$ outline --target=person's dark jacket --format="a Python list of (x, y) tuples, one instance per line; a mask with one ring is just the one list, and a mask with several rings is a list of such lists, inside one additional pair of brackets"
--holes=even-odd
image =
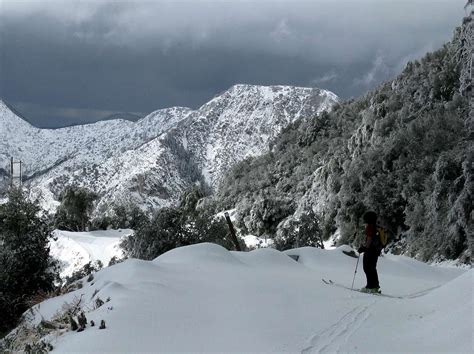
[(377, 228), (376, 224), (366, 224), (365, 229), (365, 240), (364, 245), (359, 248), (358, 252), (360, 253), (364, 252), (368, 252), (380, 254), (380, 248), (376, 240), (375, 240), (377, 232)]

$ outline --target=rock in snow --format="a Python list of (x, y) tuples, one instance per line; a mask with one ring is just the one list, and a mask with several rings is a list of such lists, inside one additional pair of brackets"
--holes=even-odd
[[(247, 253), (241, 252), (230, 252), (219, 246), (211, 244), (199, 244), (173, 250), (151, 261), (129, 260), (99, 271), (94, 278), (94, 284), (65, 295), (47, 300), (35, 307), (36, 317), (32, 321), (51, 318), (64, 304), (82, 296), (87, 318), (97, 323), (104, 319), (108, 327), (101, 331), (94, 327), (87, 327), (82, 333), (68, 332), (52, 340), (55, 354), (81, 351), (91, 353), (130, 352), (301, 352), (308, 353), (331, 352), (472, 352), (473, 270), (434, 267), (402, 256), (385, 255), (379, 259), (379, 273), (383, 293), (402, 296), (419, 294), (410, 298), (396, 299), (360, 293), (324, 284), (320, 278), (327, 278), (350, 286), (356, 260), (343, 254), (341, 248), (330, 250), (303, 248), (282, 253), (272, 249), (261, 249)], [(97, 297), (110, 299), (107, 305), (95, 309), (92, 305)], [(365, 285), (363, 272), (360, 268), (354, 285), (359, 288)], [(300, 256), (297, 263), (288, 254)]]
[(176, 201), (182, 191), (198, 180), (206, 180), (213, 189), (217, 186), (223, 175), (233, 164), (249, 156), (257, 155), (267, 151), (269, 143), (285, 126), (301, 117), (311, 119), (324, 110), (330, 109), (339, 99), (331, 92), (314, 88), (271, 86), (236, 85), (196, 110), (179, 107), (158, 110), (138, 121), (112, 120), (58, 129), (37, 129), (14, 114), (4, 103), (0, 101), (0, 195), (7, 182), (11, 156), (24, 163), (24, 174), (34, 190), (42, 194), (43, 206), (54, 210), (60, 193), (67, 184), (74, 184), (87, 187), (101, 195), (95, 215), (108, 213), (112, 204), (135, 203), (145, 209), (167, 206)]

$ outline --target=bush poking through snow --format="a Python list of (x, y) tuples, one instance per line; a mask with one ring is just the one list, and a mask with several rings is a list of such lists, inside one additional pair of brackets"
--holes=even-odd
[(48, 352), (53, 350), (53, 346), (49, 343), (42, 341), (38, 342), (40, 343), (30, 344), (26, 344), (24, 350), (25, 354), (39, 354), (48, 353)]
[(99, 291), (98, 289), (95, 289), (91, 297), (92, 300), (95, 296), (96, 295), (100, 292)]
[(78, 321), (79, 327), (77, 331), (78, 332), (83, 332), (86, 327), (87, 323), (87, 319), (84, 313), (85, 312), (81, 312), (77, 318), (78, 318)]
[(126, 259), (124, 258), (120, 258), (116, 256), (113, 256), (110, 260), (108, 266), (111, 266), (122, 262)]
[[(88, 321), (84, 309), (88, 310), (83, 300), (83, 293), (69, 302), (65, 302), (60, 309), (51, 319), (47, 321), (43, 319), (39, 324), (35, 324), (38, 318), (42, 316), (39, 305), (33, 307), (24, 314), (18, 326), (4, 338), (0, 342), (0, 353), (15, 353), (19, 352), (36, 353), (46, 353), (54, 349), (49, 342), (54, 338), (68, 331), (74, 331), (81, 332), (86, 329)], [(98, 297), (92, 303), (92, 309), (94, 310), (106, 303)], [(94, 328), (95, 324), (91, 319), (90, 326)], [(105, 329), (105, 320), (101, 324)], [(109, 297), (106, 301), (110, 301)]]
[(78, 312), (82, 303), (82, 296), (74, 299), (71, 303), (65, 303), (57, 314), (49, 321), (42, 320), (38, 325), (34, 324), (34, 319), (41, 315), (37, 306), (30, 309), (24, 314), (19, 325), (2, 340), (0, 342), (0, 353), (15, 353), (23, 351), (30, 353), (46, 353), (54, 349), (49, 342), (53, 336), (61, 334), (69, 330), (77, 330), (78, 326), (73, 318)]
[(99, 308), (100, 307), (104, 304), (104, 302), (99, 296), (95, 301), (95, 309)]
[(82, 303), (82, 301), (83, 293), (79, 298), (75, 297), (72, 302), (68, 303), (65, 303), (62, 307), (62, 313), (66, 314), (67, 315), (74, 316), (80, 311)]
[(105, 321), (106, 320), (101, 320), (101, 321), (99, 329), (105, 329), (106, 328)]
[(76, 331), (78, 329), (78, 325), (76, 321), (74, 320), (72, 316), (69, 316), (70, 329), (73, 331)]
[[(94, 273), (103, 268), (103, 263), (99, 260), (98, 260), (93, 263), (89, 262), (86, 264), (81, 268), (73, 273), (70, 277), (66, 277), (65, 286), (70, 286), (70, 285), (87, 276), (88, 276), (86, 280), (87, 282), (91, 282), (94, 278), (93, 273)], [(82, 287), (82, 283), (80, 286)]]

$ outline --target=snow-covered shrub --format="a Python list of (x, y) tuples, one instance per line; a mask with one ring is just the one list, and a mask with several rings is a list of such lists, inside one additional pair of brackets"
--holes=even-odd
[(88, 278), (85, 280), (90, 283), (93, 279), (93, 274), (103, 268), (103, 263), (99, 260), (98, 260), (94, 262), (89, 262), (79, 269), (75, 271), (71, 275), (71, 276), (66, 277), (65, 283), (64, 285), (65, 287), (69, 287), (70, 285), (75, 283), (87, 276)]
[(61, 203), (57, 210), (55, 217), (55, 224), (56, 228), (65, 230), (76, 231), (85, 231), (90, 223), (90, 218), (93, 207), (94, 200), (98, 197), (96, 194), (88, 189), (71, 185), (64, 189), (59, 198)]
[(116, 204), (112, 206), (112, 211), (108, 214), (102, 215), (93, 219), (91, 223), (91, 229), (94, 230), (121, 229), (137, 229), (139, 225), (147, 220), (146, 213), (136, 205), (132, 204)]
[(320, 217), (317, 216), (312, 210), (301, 214), (298, 220), (291, 217), (286, 221), (285, 221), (283, 226), (279, 228), (274, 244), (276, 249), (281, 251), (294, 248), (307, 246), (314, 247), (324, 248), (322, 241), (322, 234)]
[(73, 318), (79, 315), (81, 318), (81, 323), (84, 323), (81, 314), (84, 303), (82, 296), (75, 298), (69, 302), (63, 304), (61, 310), (48, 320), (41, 319), (38, 323), (37, 318), (42, 317), (38, 306), (32, 307), (24, 313), (18, 326), (4, 338), (0, 342), (0, 353), (17, 353), (22, 352), (39, 354), (46, 353), (54, 349), (50, 343), (53, 338), (70, 330), (74, 331), (79, 329), (78, 323)]
[(221, 244), (222, 246), (231, 248), (231, 243), (226, 237), (228, 231), (227, 226), (223, 218), (214, 218), (212, 206), (208, 205), (206, 207), (199, 205), (199, 201), (205, 194), (197, 188), (192, 188), (182, 195), (179, 207), (172, 207), (162, 208), (156, 211), (152, 218), (140, 224), (135, 231), (134, 234), (123, 240), (121, 246), (125, 251), (126, 255), (133, 258), (152, 259), (174, 248), (202, 242), (213, 242)]
[(14, 188), (9, 191), (8, 203), (0, 205), (0, 312), (1, 316), (0, 325), (0, 333), (14, 326), (23, 312), (28, 308), (29, 302), (36, 294), (50, 291), (54, 289), (53, 283), (57, 276), (55, 267), (55, 263), (49, 255), (49, 241), (52, 237), (52, 231), (48, 223), (47, 217), (40, 212), (39, 201), (30, 201), (22, 190)]

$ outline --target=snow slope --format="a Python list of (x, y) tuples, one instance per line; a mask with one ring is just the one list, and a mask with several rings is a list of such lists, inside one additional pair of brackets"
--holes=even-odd
[(125, 229), (123, 230), (113, 230), (82, 232), (71, 232), (59, 230), (54, 231), (55, 240), (50, 242), (50, 248), (51, 256), (60, 262), (60, 277), (63, 279), (81, 268), (89, 262), (93, 263), (100, 260), (105, 267), (114, 256), (118, 258), (123, 258), (123, 251), (119, 246), (121, 239), (133, 233), (133, 230)]
[[(272, 249), (260, 249), (248, 253), (230, 252), (215, 244), (200, 244), (172, 250), (152, 261), (129, 260), (102, 270), (96, 274), (93, 285), (88, 285), (74, 292), (42, 302), (37, 308), (42, 317), (48, 319), (66, 302), (83, 295), (86, 316), (97, 323), (104, 319), (108, 328), (102, 330), (89, 326), (81, 333), (69, 332), (53, 340), (54, 354), (79, 351), (91, 353), (120, 352), (291, 352), (306, 353), (335, 352), (472, 352), (473, 314), (473, 271), (433, 267), (405, 257), (386, 256), (379, 259), (380, 282), (385, 293), (410, 297), (397, 299), (365, 294), (323, 284), (321, 278), (325, 277), (350, 286), (356, 261), (340, 252), (345, 248), (330, 250), (303, 248), (282, 253)], [(94, 310), (91, 304), (98, 296), (102, 299), (110, 297), (111, 301)], [(356, 287), (364, 286), (363, 273), (360, 268), (356, 280)], [(299, 262), (295, 261), (286, 254), (299, 255)]]

